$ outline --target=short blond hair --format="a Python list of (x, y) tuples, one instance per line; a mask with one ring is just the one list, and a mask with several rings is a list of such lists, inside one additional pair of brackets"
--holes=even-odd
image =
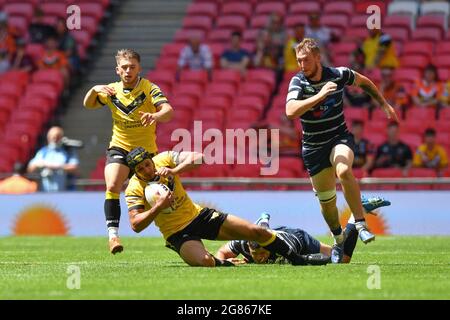
[(315, 54), (320, 54), (320, 49), (317, 43), (314, 39), (310, 38), (304, 38), (295, 48), (296, 54), (298, 54), (301, 52), (311, 52)]
[(132, 59), (136, 59), (140, 64), (140, 56), (137, 52), (132, 49), (122, 49), (118, 50), (115, 57), (117, 63), (118, 65), (121, 58)]

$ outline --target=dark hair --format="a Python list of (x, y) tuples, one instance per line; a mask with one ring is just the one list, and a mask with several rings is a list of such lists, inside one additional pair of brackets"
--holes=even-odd
[(436, 136), (436, 130), (433, 128), (427, 128), (424, 133), (424, 136)]
[(427, 65), (426, 66), (423, 71), (424, 73), (428, 71), (432, 71), (435, 75), (435, 80), (438, 81), (439, 79), (438, 72), (436, 66), (430, 63)]
[(352, 121), (352, 126), (359, 126), (357, 125), (361, 126), (364, 126), (364, 122), (361, 120), (356, 119)]
[(231, 37), (238, 36), (240, 38), (242, 38), (242, 33), (239, 31), (234, 31), (231, 33)]

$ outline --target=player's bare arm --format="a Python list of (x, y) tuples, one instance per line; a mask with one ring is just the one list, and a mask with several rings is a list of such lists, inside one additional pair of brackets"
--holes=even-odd
[(388, 118), (393, 120), (399, 123), (399, 120), (394, 108), (390, 105), (382, 95), (374, 83), (368, 78), (363, 75), (358, 73), (354, 71), (355, 76), (355, 80), (354, 84), (360, 87), (368, 94), (377, 101), (377, 102), (385, 112)]
[(139, 113), (141, 117), (141, 121), (144, 126), (148, 126), (151, 125), (156, 122), (167, 122), (171, 120), (173, 116), (173, 109), (169, 103), (162, 103), (161, 105), (157, 107), (158, 112), (152, 113), (147, 113), (140, 111)]
[(218, 259), (227, 260), (225, 259), (236, 258), (237, 256), (234, 252), (233, 253), (229, 247), (228, 242), (227, 242), (219, 248), (216, 254), (216, 256)]
[(129, 210), (129, 218), (132, 229), (134, 232), (138, 233), (148, 227), (158, 215), (161, 211), (169, 207), (170, 207), (172, 199), (173, 199), (172, 192), (168, 192), (168, 193), (159, 197), (157, 201), (153, 207), (146, 211), (142, 209), (135, 209)]
[(190, 152), (184, 151), (179, 154), (179, 164), (175, 168), (163, 167), (159, 168), (156, 172), (156, 174), (164, 177), (170, 175), (177, 175), (186, 172), (190, 171), (201, 165), (203, 161), (203, 154), (198, 152)]
[(324, 100), (330, 93), (334, 92), (337, 88), (337, 84), (333, 82), (327, 82), (317, 94), (309, 98), (302, 100), (290, 100), (286, 105), (286, 114), (289, 119), (293, 120), (301, 116), (308, 111), (314, 107), (320, 102)]
[(103, 106), (97, 99), (100, 93), (108, 96), (116, 95), (115, 89), (110, 87), (106, 85), (96, 85), (88, 91), (84, 99), (83, 103), (86, 108), (92, 109), (99, 108)]

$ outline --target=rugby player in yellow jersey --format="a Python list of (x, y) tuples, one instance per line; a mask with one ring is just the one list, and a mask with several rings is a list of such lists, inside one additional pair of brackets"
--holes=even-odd
[(157, 122), (167, 122), (172, 118), (173, 110), (159, 87), (148, 80), (138, 76), (141, 70), (139, 54), (132, 49), (120, 49), (116, 55), (116, 73), (120, 77), (120, 81), (104, 85), (97, 85), (88, 91), (84, 99), (84, 106), (89, 109), (99, 108), (107, 105), (111, 110), (113, 122), (113, 131), (112, 138), (107, 151), (107, 159), (104, 173), (106, 185), (106, 191), (104, 208), (109, 237), (109, 250), (114, 254), (123, 250), (118, 233), (121, 212), (119, 199), (122, 186), (130, 174), (130, 169), (127, 164), (126, 157), (129, 151), (139, 146), (143, 146), (153, 155), (157, 154), (156, 136), (155, 131)]
[[(203, 159), (203, 154), (195, 152), (183, 152), (165, 151), (153, 157), (143, 147), (131, 150), (127, 157), (129, 167), (136, 172), (130, 180), (125, 192), (131, 226), (135, 232), (140, 232), (146, 228), (154, 221), (166, 240), (168, 247), (176, 251), (189, 266), (203, 266), (208, 267), (233, 265), (232, 262), (219, 259), (209, 253), (202, 243), (201, 239), (216, 240), (244, 240), (253, 241), (270, 251), (282, 256), (295, 265), (303, 265), (311, 262), (308, 256), (303, 256), (295, 252), (290, 243), (279, 237), (277, 233), (232, 215), (223, 213), (211, 208), (202, 207), (192, 201), (184, 189), (179, 177), (181, 173), (191, 170), (199, 165)], [(171, 191), (161, 196), (151, 208), (145, 197), (145, 189), (148, 184), (154, 182), (165, 184)], [(165, 209), (170, 208), (169, 213)]]

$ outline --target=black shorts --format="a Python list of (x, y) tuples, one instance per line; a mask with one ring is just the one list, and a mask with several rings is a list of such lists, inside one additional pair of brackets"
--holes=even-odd
[(301, 244), (302, 242), (303, 248), (301, 254), (309, 254), (320, 253), (320, 242), (305, 231), (300, 229), (295, 232), (295, 233), (298, 238), (301, 239)]
[(228, 216), (229, 215), (209, 208), (203, 208), (197, 217), (188, 225), (182, 230), (175, 233), (168, 238), (167, 241), (166, 247), (173, 249), (178, 253), (180, 253), (180, 249), (183, 244), (184, 243), (191, 240), (202, 240), (200, 239), (214, 240), (217, 238), (220, 228)]
[(318, 149), (310, 150), (302, 148), (302, 154), (304, 165), (308, 172), (311, 177), (319, 173), (324, 169), (332, 166), (330, 159), (331, 152), (334, 147), (339, 144), (344, 144), (348, 146), (353, 151), (355, 145), (353, 136), (351, 133), (347, 133), (336, 138)]
[[(113, 147), (108, 148), (106, 152), (106, 165), (112, 163), (118, 163), (124, 165), (128, 167), (128, 165), (126, 159), (129, 152), (122, 148), (113, 146)], [(131, 170), (130, 171), (128, 178), (131, 178), (135, 171)], [(152, 157), (154, 156), (158, 153), (154, 153), (150, 155)]]

